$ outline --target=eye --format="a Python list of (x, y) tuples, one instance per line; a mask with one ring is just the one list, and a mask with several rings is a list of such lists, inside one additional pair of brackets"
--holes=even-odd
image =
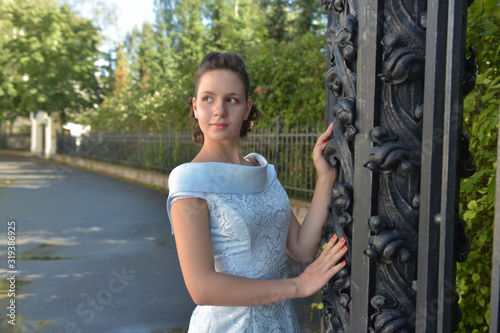
[(209, 96), (206, 96), (202, 98), (203, 103), (204, 102), (208, 102), (208, 103), (213, 101), (213, 98)]
[(239, 100), (235, 98), (231, 97), (229, 97), (228, 99), (227, 97), (227, 102), (235, 104), (235, 103), (239, 103)]

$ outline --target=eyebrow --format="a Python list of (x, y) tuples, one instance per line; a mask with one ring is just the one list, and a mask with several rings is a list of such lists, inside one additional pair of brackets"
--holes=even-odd
[[(210, 94), (215, 95), (215, 93), (211, 91), (201, 91), (203, 92), (199, 92), (199, 94)], [(242, 97), (244, 95), (235, 92), (231, 92), (228, 94), (226, 95), (234, 95)]]

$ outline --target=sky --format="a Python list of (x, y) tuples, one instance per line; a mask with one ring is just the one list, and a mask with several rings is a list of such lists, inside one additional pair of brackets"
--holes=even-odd
[(109, 32), (111, 38), (115, 39), (119, 42), (123, 40), (127, 32), (129, 32), (136, 26), (141, 28), (143, 23), (146, 21), (150, 23), (154, 23), (153, 0), (105, 0), (108, 2), (113, 3), (119, 8), (118, 19), (118, 33)]
[[(105, 43), (104, 48), (110, 48), (112, 49), (121, 42), (123, 42), (126, 35), (129, 32), (136, 26), (140, 29), (144, 22), (154, 23), (155, 17), (153, 9), (154, 0), (61, 0), (61, 1), (70, 3), (81, 15), (90, 19), (93, 19), (92, 9), (99, 6), (99, 2), (104, 2), (110, 8), (116, 8), (117, 24), (116, 26), (109, 26), (105, 29), (102, 30), (103, 34), (111, 40), (109, 43)], [(98, 21), (93, 23), (99, 25)]]

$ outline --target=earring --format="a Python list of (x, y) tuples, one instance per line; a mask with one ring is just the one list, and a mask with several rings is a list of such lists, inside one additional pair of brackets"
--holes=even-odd
[(197, 118), (197, 113), (196, 104), (196, 100), (194, 96), (192, 99), (192, 105), (193, 113), (196, 120)]

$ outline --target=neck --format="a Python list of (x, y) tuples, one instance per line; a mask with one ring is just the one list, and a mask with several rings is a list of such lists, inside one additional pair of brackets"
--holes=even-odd
[(205, 141), (200, 151), (193, 161), (194, 162), (219, 162), (235, 164), (246, 164), (248, 163), (244, 160), (239, 151), (239, 140), (237, 143), (223, 142), (219, 142), (215, 143), (210, 141)]

